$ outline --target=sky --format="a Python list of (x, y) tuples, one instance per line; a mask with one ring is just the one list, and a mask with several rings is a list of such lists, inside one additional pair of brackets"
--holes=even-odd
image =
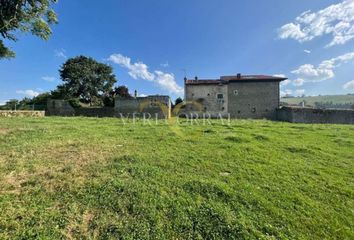
[(61, 83), (58, 71), (60, 67), (68, 58), (83, 55), (92, 57), (99, 61), (111, 65), (118, 80), (117, 85), (127, 85), (131, 92), (137, 90), (139, 95), (166, 94), (174, 98), (183, 97), (183, 77), (194, 78), (216, 79), (223, 75), (246, 74), (264, 74), (285, 76), (290, 79), (281, 84), (281, 94), (302, 95), (318, 95), (354, 93), (354, 0), (298, 0), (294, 1), (274, 0), (177, 0), (103, 0), (99, 1), (67, 0), (60, 0), (54, 7), (60, 22), (52, 27), (53, 33), (49, 41), (44, 41), (28, 34), (19, 33), (17, 42), (6, 42), (16, 53), (16, 58), (8, 60), (0, 60), (0, 104), (14, 98), (32, 97), (44, 92), (53, 90)]

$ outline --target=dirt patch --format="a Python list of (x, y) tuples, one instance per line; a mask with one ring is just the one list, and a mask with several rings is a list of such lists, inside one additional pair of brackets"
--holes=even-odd
[[(40, 149), (36, 148), (25, 151), (9, 151), (0, 157), (0, 164), (7, 165), (8, 172), (5, 172), (0, 178), (0, 195), (11, 194), (20, 194), (31, 189), (36, 186), (41, 186), (49, 192), (53, 192), (65, 188), (69, 189), (73, 186), (80, 186), (85, 184), (95, 173), (95, 165), (105, 165), (107, 160), (117, 151), (112, 150), (108, 145), (106, 149), (99, 146), (90, 146), (83, 144), (68, 141), (64, 143), (59, 143), (53, 142)], [(25, 167), (21, 172), (10, 172), (14, 168), (9, 165), (21, 165), (25, 162), (33, 167), (29, 168)], [(16, 164), (13, 162), (16, 158)], [(70, 180), (70, 184), (66, 183)]]
[(66, 232), (65, 234), (67, 239), (80, 239), (84, 236), (88, 237), (89, 236), (93, 238), (93, 239), (97, 239), (98, 235), (98, 232), (94, 230), (92, 224), (94, 220), (96, 214), (92, 211), (86, 210), (82, 215), (81, 219), (79, 218), (74, 219), (76, 218), (70, 220), (69, 223), (66, 228)]
[(19, 195), (21, 192), (22, 187), (25, 182), (27, 181), (28, 177), (29, 176), (25, 173), (19, 173), (11, 172), (11, 173), (7, 175), (2, 179), (1, 184), (2, 186), (3, 184), (2, 190), (0, 190), (0, 194), (14, 194)]
[(1, 134), (5, 135), (11, 132), (11, 130), (9, 129), (4, 128), (0, 128), (0, 136)]

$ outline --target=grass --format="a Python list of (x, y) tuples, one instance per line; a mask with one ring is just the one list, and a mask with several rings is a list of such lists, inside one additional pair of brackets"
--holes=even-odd
[(215, 120), (208, 126), (198, 125), (169, 126), (160, 121), (158, 125), (146, 125), (141, 122), (124, 124), (118, 119), (72, 118), (0, 118), (0, 239), (202, 239), (354, 239), (354, 233), (354, 167), (354, 125), (308, 125), (263, 121), (232, 121), (230, 125), (223, 125)]
[(290, 104), (299, 104), (305, 100), (307, 105), (315, 106), (316, 101), (317, 102), (322, 103), (332, 102), (334, 104), (347, 104), (351, 103), (354, 104), (354, 94), (350, 94), (352, 95), (334, 95), (314, 96), (302, 97), (286, 98), (282, 98), (281, 101)]

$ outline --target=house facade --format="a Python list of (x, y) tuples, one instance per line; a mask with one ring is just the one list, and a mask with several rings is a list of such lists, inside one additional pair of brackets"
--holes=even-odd
[(187, 103), (186, 112), (191, 113), (209, 113), (212, 117), (225, 116), (230, 116), (233, 118), (276, 119), (276, 110), (279, 106), (280, 100), (280, 82), (286, 80), (286, 78), (262, 75), (244, 75), (238, 74), (235, 76), (223, 76), (218, 79), (197, 79), (191, 80), (185, 79), (185, 100)]

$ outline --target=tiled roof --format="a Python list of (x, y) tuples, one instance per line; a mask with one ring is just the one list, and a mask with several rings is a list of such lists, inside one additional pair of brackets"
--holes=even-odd
[(212, 80), (210, 79), (186, 80), (186, 85), (192, 85), (211, 84), (226, 84), (230, 82), (243, 81), (283, 81), (287, 79), (288, 78), (281, 77), (262, 75), (243, 75), (239, 76), (221, 76), (220, 79), (216, 79)]

